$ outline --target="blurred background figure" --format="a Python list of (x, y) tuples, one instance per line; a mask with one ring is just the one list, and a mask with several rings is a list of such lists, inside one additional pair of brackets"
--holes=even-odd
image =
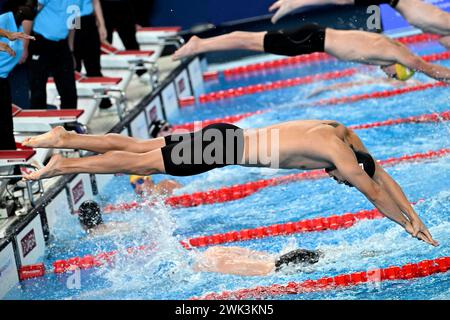
[[(75, 30), (74, 43), (75, 71), (81, 72), (84, 65), (87, 77), (102, 77), (101, 66), (101, 44), (106, 43), (108, 34), (106, 28), (103, 12), (101, 5), (100, 0), (84, 0), (80, 21), (82, 28)], [(100, 108), (105, 109), (112, 106), (110, 99), (101, 99)]]
[(150, 26), (149, 18), (150, 14), (151, 13), (153, 8), (154, 2), (153, 0), (131, 0), (132, 5), (135, 13), (136, 23), (138, 27), (146, 27)]
[(74, 47), (74, 53), (76, 65), (75, 68), (80, 73), (83, 65), (84, 65), (87, 77), (102, 77), (100, 60), (101, 50), (101, 43), (107, 41), (107, 33), (100, 0), (84, 0), (80, 21), (82, 28), (75, 30)]
[[(33, 25), (33, 33), (36, 37), (36, 41), (31, 44), (29, 50), (29, 63), (31, 98), (31, 108), (38, 109), (46, 108), (47, 104), (47, 94), (46, 90), (48, 78), (52, 76), (61, 99), (61, 109), (77, 109), (77, 93), (74, 74), (73, 47), (74, 33), (76, 28), (80, 27), (79, 15), (83, 10), (83, 4), (84, 0), (38, 0), (39, 4), (38, 9), (39, 10)], [(72, 24), (68, 24), (69, 19), (73, 19)], [(68, 10), (71, 8), (75, 9), (72, 11)]]
[(107, 32), (107, 41), (112, 44), (114, 31), (116, 30), (124, 46), (128, 50), (139, 50), (140, 48), (136, 38), (136, 27), (137, 21), (133, 6), (130, 0), (101, 0), (101, 3), (103, 10)]

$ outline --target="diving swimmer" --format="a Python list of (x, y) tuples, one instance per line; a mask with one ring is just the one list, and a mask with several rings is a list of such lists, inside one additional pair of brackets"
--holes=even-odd
[(421, 72), (434, 79), (450, 83), (450, 69), (440, 65), (428, 63), (413, 53), (404, 45), (381, 34), (356, 30), (338, 30), (324, 27), (314, 24), (307, 24), (297, 29), (272, 31), (268, 32), (236, 32), (206, 39), (201, 39), (194, 36), (182, 47), (174, 53), (173, 59), (177, 60), (186, 57), (208, 52), (241, 49), (287, 56), (294, 56), (319, 52), (325, 52), (340, 60), (356, 62), (369, 65), (379, 65), (389, 78), (405, 81), (411, 78), (415, 71)]
[(67, 131), (62, 127), (57, 127), (42, 135), (26, 139), (22, 145), (35, 148), (80, 149), (99, 153), (99, 155), (82, 158), (64, 158), (60, 155), (54, 155), (46, 166), (23, 177), (27, 180), (38, 180), (66, 174), (88, 173), (97, 174), (119, 173), (145, 175), (156, 174), (168, 174), (174, 176), (191, 176), (229, 165), (237, 165), (249, 167), (264, 167), (307, 170), (325, 169), (331, 177), (339, 182), (356, 188), (385, 216), (402, 226), (409, 234), (434, 246), (438, 245), (407, 199), (401, 188), (373, 158), (355, 133), (338, 122), (330, 120), (297, 120), (277, 124), (259, 129), (243, 129), (227, 123), (213, 124), (195, 132), (174, 134), (149, 140), (141, 140), (117, 134), (98, 135), (81, 135)]
[(328, 5), (348, 5), (365, 6), (387, 4), (397, 11), (412, 25), (426, 32), (442, 36), (439, 41), (444, 46), (450, 50), (450, 14), (431, 4), (421, 0), (277, 0), (269, 9), (270, 12), (276, 11), (271, 21), (274, 23), (289, 13), (301, 8), (309, 6)]

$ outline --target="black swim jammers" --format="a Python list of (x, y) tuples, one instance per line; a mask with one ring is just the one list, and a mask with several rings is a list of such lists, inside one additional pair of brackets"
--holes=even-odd
[(354, 2), (355, 6), (365, 6), (376, 5), (387, 4), (394, 8), (398, 5), (399, 1), (400, 0), (355, 0)]
[(244, 153), (244, 136), (243, 129), (233, 125), (225, 123), (218, 123), (206, 127), (201, 130), (195, 132), (183, 134), (176, 134), (165, 137), (166, 146), (161, 149), (166, 173), (173, 176), (190, 176), (206, 172), (217, 168), (221, 168), (230, 165), (235, 165), (240, 164)]
[(271, 31), (266, 34), (264, 40), (264, 51), (268, 53), (287, 56), (295, 56), (304, 54), (308, 54), (316, 52), (324, 52), (325, 48), (325, 40), (326, 28), (315, 24), (306, 24), (299, 29), (291, 30), (285, 30)]

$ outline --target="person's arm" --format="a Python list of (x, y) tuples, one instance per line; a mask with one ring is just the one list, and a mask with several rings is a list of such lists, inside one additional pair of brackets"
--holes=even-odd
[(418, 56), (415, 55), (405, 47), (401, 45), (401, 49), (399, 49), (397, 56), (397, 62), (413, 70), (421, 72), (434, 79), (448, 83), (450, 83), (450, 69), (440, 65), (427, 62)]
[(6, 30), (0, 29), (0, 37), (2, 37), (6, 38), (11, 41), (20, 40), (34, 40), (34, 37), (33, 37), (28, 34), (21, 32), (10, 32)]
[(15, 57), (16, 54), (14, 50), (11, 50), (13, 49), (9, 47), (6, 43), (0, 42), (0, 53), (1, 51), (6, 52), (10, 55), (14, 57)]
[(401, 188), (395, 180), (381, 167), (377, 165), (376, 173), (374, 177), (375, 181), (384, 189), (385, 189), (390, 196), (394, 200), (405, 215), (408, 216), (413, 228), (413, 236), (416, 237), (419, 233), (423, 233), (428, 239), (432, 239), (432, 236), (429, 231), (420, 218), (414, 209)]
[(95, 13), (98, 28), (101, 42), (107, 42), (107, 33), (103, 12), (102, 7), (100, 1), (101, 0), (93, 0), (94, 11)]
[(283, 17), (292, 12), (303, 7), (312, 6), (316, 6), (334, 4), (339, 5), (354, 4), (354, 0), (279, 0), (274, 3), (269, 9), (270, 12), (277, 11), (272, 18), (272, 23), (276, 24), (275, 23)]
[(423, 30), (423, 31), (443, 35), (450, 35), (450, 14), (433, 5), (420, 0), (400, 0), (395, 8), (410, 24)]
[[(337, 169), (343, 177), (345, 179), (355, 187), (384, 215), (401, 226), (409, 233), (413, 235), (414, 231), (411, 223), (403, 213), (401, 209), (396, 202), (386, 190), (367, 175), (363, 169), (358, 164), (355, 156), (351, 149), (342, 141), (337, 139), (333, 147), (335, 150), (333, 153), (334, 157), (332, 160)], [(420, 232), (415, 237), (432, 245), (438, 245), (435, 241), (424, 234)]]
[[(396, 203), (404, 215), (405, 214), (408, 218), (412, 225), (413, 231), (413, 236), (417, 237), (418, 233), (421, 232), (430, 239), (432, 239), (431, 235), (411, 205), (410, 201), (409, 201), (401, 188), (395, 180), (376, 162), (376, 169), (375, 174), (373, 178), (380, 187), (384, 189)], [(368, 152), (368, 151), (358, 136), (354, 134), (352, 130), (348, 130), (349, 138), (356, 149), (361, 151)]]
[[(19, 62), (19, 64), (23, 64), (27, 59), (28, 57), (29, 39), (25, 39), (24, 41), (23, 39), (23, 53), (21, 58)], [(33, 22), (29, 20), (25, 20), (22, 24), (23, 28), (25, 34), (30, 35), (32, 30)]]

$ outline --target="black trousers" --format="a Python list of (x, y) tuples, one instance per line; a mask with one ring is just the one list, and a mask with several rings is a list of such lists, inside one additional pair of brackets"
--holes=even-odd
[(89, 77), (102, 77), (100, 60), (101, 50), (101, 46), (99, 34), (96, 22), (96, 18), (94, 14), (81, 17), (81, 28), (76, 30), (74, 41), (74, 53), (76, 65), (76, 71), (80, 72), (83, 64), (86, 70), (86, 75)]
[(11, 92), (9, 83), (7, 79), (0, 78), (0, 150), (16, 150), (13, 128), (12, 107)]
[(107, 0), (102, 0), (101, 2), (104, 15), (105, 23), (108, 34), (108, 42), (112, 43), (114, 29), (117, 31), (124, 45), (127, 50), (139, 50), (139, 45), (136, 38), (136, 20), (134, 11), (131, 2), (128, 0), (115, 1)]
[(46, 108), (47, 102), (46, 86), (49, 76), (53, 77), (59, 94), (61, 98), (61, 109), (77, 109), (77, 93), (74, 72), (74, 64), (72, 55), (69, 48), (67, 39), (59, 41), (50, 41), (39, 35), (35, 35), (37, 40), (30, 42), (29, 49), (29, 63), (31, 99), (31, 109), (38, 109)]

